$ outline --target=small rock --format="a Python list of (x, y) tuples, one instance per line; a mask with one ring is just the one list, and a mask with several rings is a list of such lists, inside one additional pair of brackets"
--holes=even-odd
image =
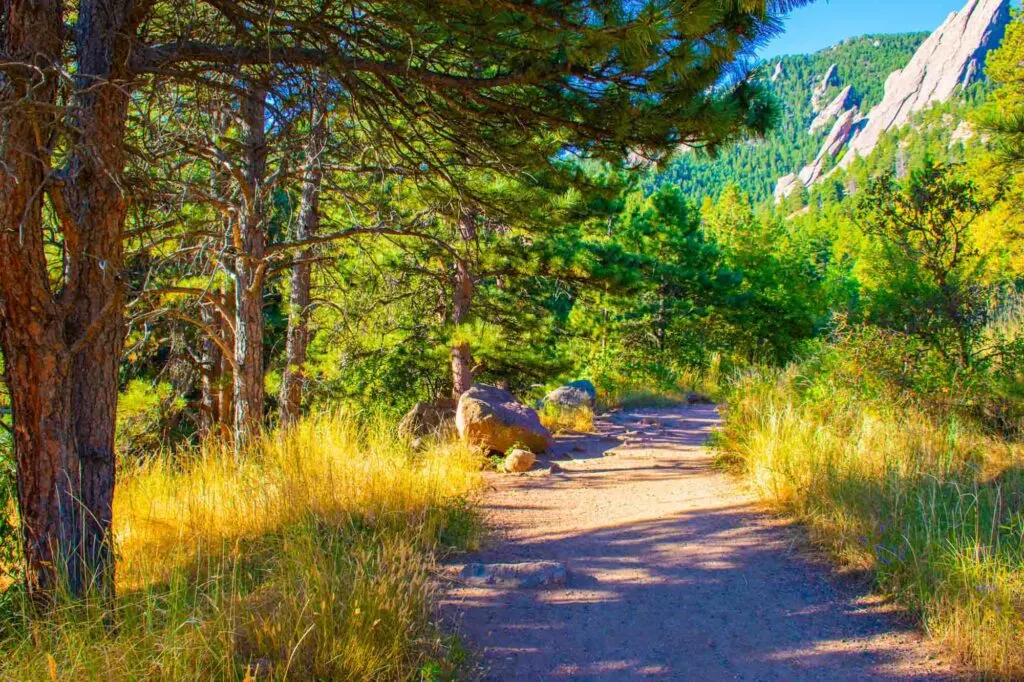
[(566, 584), (568, 571), (562, 563), (548, 561), (509, 563), (486, 564), (482, 563), (467, 564), (460, 573), (462, 580), (471, 585), (490, 586), (503, 586), (523, 589), (543, 587)]
[(585, 447), (581, 445), (574, 445), (572, 449), (573, 452), (579, 452), (581, 453), (586, 451)]
[(559, 473), (563, 471), (562, 467), (556, 463), (552, 463), (548, 468), (548, 472), (551, 474)]
[(504, 463), (504, 468), (506, 472), (513, 473), (519, 473), (528, 471), (536, 461), (536, 456), (532, 451), (521, 449), (514, 449), (506, 457)]

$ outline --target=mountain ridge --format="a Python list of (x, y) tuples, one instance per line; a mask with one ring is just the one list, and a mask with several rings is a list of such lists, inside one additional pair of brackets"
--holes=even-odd
[(812, 110), (813, 92), (832, 65), (836, 65), (835, 74), (842, 86), (829, 85), (821, 96), (823, 103), (831, 104), (847, 85), (851, 86), (850, 101), (865, 110), (882, 101), (885, 80), (891, 72), (904, 66), (929, 34), (925, 31), (916, 33), (870, 34), (848, 38), (832, 46), (808, 55), (788, 55), (767, 60), (761, 67), (766, 86), (772, 89), (780, 106), (779, 124), (762, 139), (744, 141), (722, 150), (714, 158), (698, 153), (679, 154), (659, 170), (652, 170), (649, 182), (654, 185), (669, 183), (679, 186), (684, 194), (699, 202), (705, 196), (718, 196), (727, 186), (736, 185), (758, 203), (771, 197), (777, 178), (796, 171), (818, 155), (825, 135), (833, 124), (831, 120), (814, 135), (809, 134), (810, 125), (821, 114)]
[[(937, 103), (946, 102), (982, 77), (982, 64), (988, 52), (998, 46), (1010, 20), (1010, 0), (969, 0), (962, 10), (952, 12), (942, 24), (924, 40), (905, 66), (890, 73), (886, 79), (882, 100), (865, 114), (854, 105), (849, 107), (849, 97), (836, 98), (823, 113), (838, 120), (816, 156), (798, 172), (787, 173), (778, 179), (773, 194), (778, 204), (802, 187), (809, 188), (840, 168), (848, 169), (856, 159), (870, 156), (884, 134), (902, 127), (916, 114)], [(828, 70), (812, 95), (812, 110), (818, 107), (823, 89), (830, 83), (838, 86), (834, 66)], [(817, 117), (809, 129), (812, 135), (820, 125)], [(837, 160), (836, 166), (826, 174), (825, 167), (833, 160)]]

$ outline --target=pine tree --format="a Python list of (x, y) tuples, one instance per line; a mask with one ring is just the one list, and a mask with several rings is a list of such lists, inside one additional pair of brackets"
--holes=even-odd
[[(584, 2), (442, 2), (423, 0), (378, 3), (198, 2), (187, 6), (163, 0), (90, 0), (82, 2), (4, 0), (0, 5), (0, 126), (6, 133), (0, 153), (0, 254), (3, 345), (15, 424), (15, 444), (29, 591), (45, 604), (63, 572), (74, 595), (91, 583), (113, 586), (110, 533), (115, 470), (114, 435), (119, 365), (124, 336), (125, 267), (123, 243), (129, 201), (124, 192), (130, 100), (146, 97), (147, 84), (156, 77), (237, 91), (241, 82), (251, 124), (267, 120), (270, 101), (257, 97), (246, 82), (281, 91), (304, 70), (318, 69), (337, 86), (339, 105), (349, 108), (378, 153), (377, 167), (416, 169), (445, 177), (447, 167), (460, 165), (506, 171), (543, 167), (548, 160), (568, 151), (614, 160), (630, 148), (665, 152), (681, 144), (719, 146), (741, 133), (764, 130), (772, 118), (761, 87), (742, 77), (723, 87), (721, 76), (737, 56), (778, 29), (777, 14), (802, 3), (798, 0), (682, 1), (595, 5)], [(252, 254), (233, 253), (242, 285), (259, 285), (261, 272), (250, 270)], [(253, 153), (244, 184), (261, 181), (262, 154), (253, 128)], [(243, 398), (253, 414), (259, 390), (249, 386)], [(240, 243), (258, 250), (263, 238), (253, 232)], [(247, 304), (241, 315), (251, 322), (259, 312)], [(259, 220), (255, 203), (248, 205), (250, 222)]]

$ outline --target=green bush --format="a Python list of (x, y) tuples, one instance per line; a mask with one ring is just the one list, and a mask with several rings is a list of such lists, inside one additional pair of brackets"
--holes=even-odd
[(955, 416), (990, 432), (1006, 436), (1018, 436), (1024, 431), (1024, 339), (1012, 334), (1004, 335), (988, 334), (989, 340), (984, 358), (964, 367), (919, 336), (868, 325), (839, 329), (830, 344), (819, 342), (812, 344), (803, 364), (802, 390), (808, 400), (827, 401), (835, 392), (840, 391), (866, 401), (903, 407), (913, 407), (939, 419)]
[(129, 382), (119, 398), (117, 420), (117, 444), (120, 455), (130, 457), (152, 456), (176, 439), (182, 428), (182, 417), (187, 405), (183, 398), (174, 394), (174, 388), (168, 383), (153, 384), (140, 378)]

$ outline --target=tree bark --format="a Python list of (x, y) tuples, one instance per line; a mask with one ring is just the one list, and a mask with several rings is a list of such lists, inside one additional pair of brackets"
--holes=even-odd
[[(219, 382), (217, 395), (218, 405), (218, 424), (224, 438), (231, 438), (234, 415), (234, 371), (231, 363), (233, 358), (221, 352), (220, 357), (220, 365)], [(220, 330), (221, 338), (225, 340), (227, 347), (234, 348), (234, 336), (227, 319), (218, 315), (218, 324), (216, 328)], [(224, 285), (220, 293), (222, 307), (230, 313), (234, 307), (234, 294), (229, 285)]]
[(261, 427), (265, 400), (263, 344), (263, 289), (266, 265), (264, 259), (266, 247), (264, 192), (266, 161), (265, 118), (265, 91), (257, 90), (243, 100), (241, 120), (245, 159), (242, 213), (235, 236), (235, 255), (233, 276), (235, 288), (235, 358), (234, 391), (236, 446), (240, 447), (251, 440)]
[(6, 360), (13, 420), (19, 510), (29, 595), (40, 605), (50, 602), (63, 574), (68, 576), (71, 589), (80, 589), (81, 560), (79, 464), (72, 412), (70, 382), (73, 362), (64, 327), (64, 312), (51, 292), (43, 236), (43, 195), (49, 178), (48, 151), (41, 144), (53, 134), (56, 122), (52, 113), (58, 86), (63, 27), (62, 4), (57, 0), (5, 0), (0, 6), (0, 51), (6, 61), (26, 64), (25, 69), (11, 68), (0, 77), (0, 268), (0, 297), (5, 323), (0, 338)]
[(71, 398), (81, 470), (81, 498), (85, 511), (83, 523), (86, 582), (107, 596), (113, 595), (114, 571), (111, 542), (112, 505), (116, 474), (115, 434), (119, 366), (124, 337), (122, 272), (123, 256), (122, 234), (127, 210), (120, 179), (125, 163), (124, 143), (129, 93), (128, 62), (136, 29), (149, 5), (146, 0), (82, 0), (78, 7), (77, 38), (77, 68), (72, 112), (75, 132), (68, 167), (69, 181), (65, 193), (69, 209), (76, 216), (79, 236), (77, 253), (69, 252), (66, 291), (68, 302), (67, 336), (77, 345), (72, 361)]
[[(211, 337), (203, 338), (200, 370), (201, 374), (201, 396), (200, 435), (204, 438), (215, 432), (221, 422), (220, 407), (220, 394), (222, 378), (222, 367), (223, 359), (220, 347)], [(200, 308), (201, 320), (207, 329), (215, 331), (220, 328), (219, 313), (211, 303), (202, 303)]]
[[(280, 395), (280, 416), (282, 425), (288, 425), (297, 421), (301, 415), (302, 402), (306, 379), (305, 370), (310, 333), (308, 325), (311, 299), (311, 251), (304, 249), (297, 254), (298, 263), (293, 266), (291, 282), (285, 368)], [(320, 216), (319, 205), (322, 177), (321, 157), (326, 141), (326, 130), (324, 113), (314, 106), (311, 112), (311, 130), (303, 181), (302, 195), (297, 223), (296, 239), (300, 241), (316, 236), (319, 230)]]
[[(474, 294), (475, 284), (468, 256), (456, 258), (456, 266), (452, 299), (452, 322), (458, 334), (458, 326), (462, 324), (469, 314)], [(464, 392), (472, 386), (474, 379), (472, 350), (468, 340), (460, 339), (451, 346), (451, 361), (453, 385), (453, 399), (458, 400)], [(459, 232), (461, 240), (468, 245), (474, 241), (476, 236), (475, 213), (467, 212), (459, 219)]]

